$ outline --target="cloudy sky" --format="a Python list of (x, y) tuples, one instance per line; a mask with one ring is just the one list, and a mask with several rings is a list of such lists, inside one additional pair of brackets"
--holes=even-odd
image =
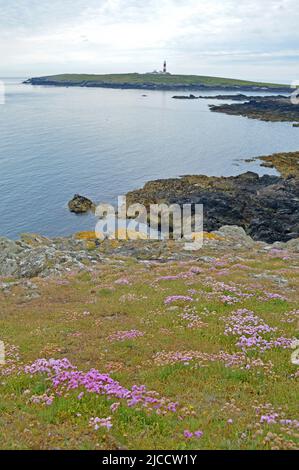
[(161, 67), (164, 57), (168, 60), (169, 69), (171, 73), (197, 74), (267, 80), (289, 83), (299, 79), (299, 9), (298, 0), (0, 0), (0, 76), (34, 76), (68, 72), (86, 73), (145, 72)]

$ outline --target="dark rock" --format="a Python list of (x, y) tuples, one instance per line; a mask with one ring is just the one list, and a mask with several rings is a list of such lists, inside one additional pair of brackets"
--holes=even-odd
[(266, 101), (271, 100), (269, 101), (280, 99), (286, 99), (286, 96), (282, 95), (257, 96), (250, 96), (242, 94), (236, 94), (232, 95), (217, 95), (211, 96), (207, 95), (203, 96), (199, 96), (198, 99), (216, 100), (235, 101), (249, 101), (253, 100), (258, 101)]
[(92, 201), (86, 197), (75, 194), (75, 195), (72, 200), (68, 203), (69, 210), (74, 213), (79, 214), (85, 213), (91, 210), (95, 207)]
[(218, 230), (221, 226), (228, 225), (243, 227), (247, 234), (255, 240), (271, 243), (278, 241), (286, 242), (291, 239), (299, 237), (298, 225), (299, 215), (299, 179), (290, 177), (285, 179), (280, 177), (267, 175), (260, 177), (256, 173), (249, 172), (235, 177), (186, 176), (178, 179), (158, 180), (147, 183), (142, 189), (127, 194), (128, 204), (139, 202), (148, 206), (153, 203), (180, 204), (203, 204), (204, 210), (204, 230), (209, 231)]
[(195, 96), (196, 95), (190, 94), (189, 96), (181, 95), (179, 95), (173, 96), (173, 99), (184, 100), (195, 100), (200, 98)]
[(290, 97), (278, 96), (272, 96), (270, 97), (249, 97), (249, 101), (243, 103), (233, 104), (223, 104), (218, 106), (210, 105), (211, 111), (232, 115), (242, 116), (254, 119), (258, 119), (263, 121), (282, 122), (286, 122), (299, 121), (299, 106), (292, 103)]

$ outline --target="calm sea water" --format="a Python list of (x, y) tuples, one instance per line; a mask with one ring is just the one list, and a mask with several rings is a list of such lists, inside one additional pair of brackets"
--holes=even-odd
[(6, 103), (0, 106), (0, 235), (15, 237), (24, 232), (36, 232), (50, 236), (71, 234), (77, 231), (93, 228), (95, 223), (92, 215), (76, 216), (68, 212), (67, 203), (77, 192), (99, 202), (115, 202), (117, 196), (139, 187), (151, 179), (174, 177), (185, 174), (234, 175), (251, 169), (261, 174), (268, 172), (257, 164), (247, 164), (239, 160), (280, 151), (294, 151), (299, 149), (299, 130), (286, 123), (265, 123), (244, 118), (211, 113), (207, 107), (211, 100), (186, 101), (172, 100), (173, 92), (146, 92), (146, 98), (140, 90), (124, 90), (36, 87), (21, 84), (21, 79), (6, 79)]

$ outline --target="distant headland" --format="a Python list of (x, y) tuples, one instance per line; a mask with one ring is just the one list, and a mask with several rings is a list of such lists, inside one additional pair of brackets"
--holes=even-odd
[(142, 74), (135, 73), (123, 74), (108, 74), (104, 75), (88, 74), (66, 74), (38, 77), (28, 79), (23, 83), (34, 85), (72, 87), (76, 86), (83, 87), (94, 87), (124, 89), (161, 90), (207, 90), (254, 91), (290, 93), (292, 89), (287, 85), (247, 81), (243, 80), (194, 75), (173, 75), (169, 73), (155, 72)]

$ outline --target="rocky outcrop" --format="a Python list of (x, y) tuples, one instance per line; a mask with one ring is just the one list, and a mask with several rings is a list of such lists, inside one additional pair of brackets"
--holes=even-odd
[(173, 96), (173, 99), (186, 100), (193, 100), (197, 99), (210, 100), (236, 101), (249, 101), (253, 100), (260, 101), (270, 101), (280, 99), (286, 99), (286, 96), (282, 95), (259, 96), (250, 96), (242, 94), (224, 95), (214, 95), (196, 96), (191, 94), (189, 95), (177, 95)]
[[(236, 226), (224, 226), (212, 233), (204, 234), (204, 246), (192, 251), (186, 250), (184, 240), (175, 241), (171, 240), (158, 241), (140, 240), (123, 241), (107, 240), (99, 242), (94, 235), (94, 240), (78, 240), (74, 237), (57, 238), (51, 239), (32, 234), (22, 235), (20, 240), (14, 241), (4, 238), (0, 238), (0, 290), (9, 292), (13, 284), (13, 280), (41, 277), (52, 277), (63, 276), (81, 271), (93, 272), (98, 270), (105, 264), (118, 269), (123, 266), (125, 258), (145, 263), (149, 262), (166, 263), (173, 261), (184, 261), (193, 260), (205, 255), (221, 256), (225, 253), (246, 253), (251, 249), (258, 253), (274, 249), (283, 252), (287, 251), (297, 257), (299, 253), (299, 239), (293, 239), (286, 243), (279, 242), (271, 245), (261, 242), (257, 242), (247, 235), (243, 228)], [(208, 263), (211, 257), (205, 257)], [(35, 294), (31, 292), (30, 299)]]
[(177, 95), (173, 96), (173, 99), (182, 100), (195, 100), (201, 98), (199, 97), (194, 96), (196, 95), (191, 94), (189, 95)]
[(256, 119), (264, 121), (281, 122), (293, 122), (291, 121), (299, 122), (299, 106), (292, 103), (289, 97), (283, 97), (280, 96), (276, 97), (252, 97), (247, 101), (243, 103), (233, 104), (210, 105), (211, 112), (218, 112), (230, 115), (244, 116), (252, 119)]
[(36, 235), (25, 234), (21, 236), (21, 239), (17, 241), (10, 240), (4, 237), (0, 238), (0, 276), (6, 277), (25, 278), (31, 278), (39, 276), (47, 276), (56, 275), (82, 269), (87, 269), (94, 263), (102, 261), (103, 256), (97, 252), (90, 252), (87, 248), (85, 243), (71, 238), (64, 238), (50, 239)]
[(198, 99), (218, 100), (237, 101), (249, 101), (254, 100), (263, 102), (264, 101), (269, 101), (281, 99), (286, 99), (286, 96), (282, 95), (278, 95), (258, 96), (250, 96), (242, 94), (237, 94), (233, 95), (221, 95), (207, 96), (209, 95), (203, 96), (199, 96)]
[(68, 204), (69, 210), (74, 213), (79, 214), (85, 213), (91, 210), (95, 207), (94, 203), (89, 199), (83, 196), (78, 195), (80, 194), (75, 194), (73, 198)]
[(299, 179), (299, 152), (288, 152), (286, 153), (279, 153), (268, 156), (257, 157), (257, 158), (246, 160), (245, 161), (249, 162), (257, 160), (262, 160), (261, 166), (268, 168), (273, 168), (277, 169), (284, 179), (290, 177)]
[(204, 230), (209, 231), (217, 230), (224, 225), (236, 225), (245, 229), (246, 233), (256, 240), (272, 243), (279, 241), (285, 242), (299, 236), (299, 180), (293, 176), (286, 179), (280, 177), (267, 175), (260, 177), (254, 173), (249, 172), (235, 177), (186, 176), (176, 179), (158, 180), (147, 183), (142, 189), (131, 192), (127, 195), (129, 204), (137, 202), (147, 205), (160, 203), (173, 204), (203, 204), (204, 212)]

